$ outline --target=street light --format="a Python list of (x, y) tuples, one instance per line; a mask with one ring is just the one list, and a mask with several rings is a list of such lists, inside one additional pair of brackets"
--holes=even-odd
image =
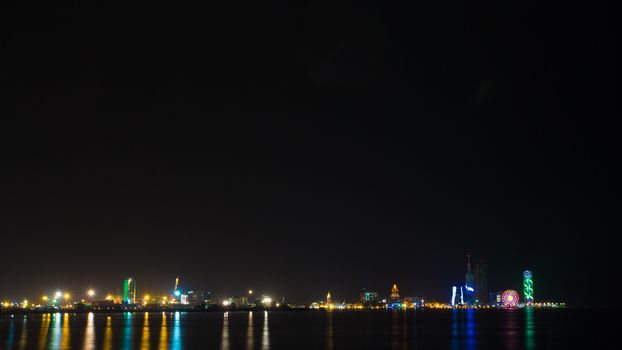
[(95, 291), (92, 289), (91, 289), (87, 291), (87, 295), (91, 298), (93, 298), (95, 294)]

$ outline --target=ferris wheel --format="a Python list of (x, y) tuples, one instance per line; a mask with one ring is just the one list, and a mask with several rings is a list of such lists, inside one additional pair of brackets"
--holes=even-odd
[(501, 297), (503, 306), (507, 308), (513, 308), (517, 306), (519, 301), (519, 296), (517, 292), (513, 290), (507, 290), (503, 292)]

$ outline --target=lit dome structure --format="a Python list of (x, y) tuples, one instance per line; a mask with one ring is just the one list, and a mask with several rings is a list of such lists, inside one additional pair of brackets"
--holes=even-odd
[(507, 308), (512, 308), (516, 307), (519, 301), (519, 296), (517, 292), (513, 290), (507, 290), (502, 293), (502, 294), (501, 298), (503, 306)]

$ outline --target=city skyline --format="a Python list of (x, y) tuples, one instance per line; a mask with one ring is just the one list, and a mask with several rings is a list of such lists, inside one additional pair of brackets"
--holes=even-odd
[[(52, 290), (45, 290), (42, 294), (41, 300), (30, 296), (18, 298), (13, 300), (30, 300), (35, 304), (37, 300), (43, 304), (49, 303), (58, 304), (56, 299), (74, 302), (86, 298), (90, 300), (113, 300), (117, 303), (134, 304), (139, 300), (160, 298), (164, 297), (164, 301), (169, 300), (183, 303), (181, 298), (188, 298), (187, 293), (193, 293), (197, 291), (204, 294), (208, 293), (212, 299), (229, 295), (240, 295), (240, 293), (221, 293), (218, 289), (202, 288), (191, 281), (180, 284), (180, 279), (178, 275), (174, 280), (174, 287), (167, 291), (149, 289), (149, 288), (140, 289), (136, 288), (137, 280), (133, 277), (128, 277), (123, 280), (123, 286), (120, 293), (118, 288), (95, 288), (91, 285), (81, 292), (74, 293), (65, 288), (59, 288)], [(473, 292), (467, 304), (487, 305), (489, 291), (487, 285), (487, 277), (485, 272), (487, 264), (485, 260), (476, 260), (475, 268), (477, 279), (473, 277), (470, 254), (467, 254), (466, 271), (464, 279), (464, 286)], [(390, 301), (400, 299), (397, 289), (397, 283), (393, 282), (390, 293), (384, 293), (381, 288), (375, 288), (371, 286), (365, 286), (360, 289), (361, 293), (356, 296), (360, 299), (365, 298), (363, 294), (371, 293), (379, 298)], [(531, 271), (525, 270), (522, 274), (523, 288), (527, 288), (524, 283), (528, 277), (530, 284), (529, 288), (530, 302), (533, 301), (533, 276)], [(310, 300), (291, 299), (284, 295), (274, 295), (283, 300), (287, 298), (289, 302), (298, 302), (309, 303)], [(423, 298), (436, 302), (444, 302), (444, 300), (419, 294), (415, 292), (408, 295), (416, 294)], [(336, 300), (354, 300), (350, 292), (337, 298)], [(258, 297), (257, 290), (249, 287), (247, 297)], [(450, 304), (453, 306), (456, 296), (456, 289), (454, 285)], [(506, 286), (500, 291), (514, 288), (515, 286)], [(2, 302), (13, 299), (3, 297)], [(463, 292), (462, 287), (459, 287), (461, 298)]]
[[(0, 292), (19, 296), (43, 289), (111, 287), (131, 275), (141, 281), (139, 287), (166, 291), (171, 275), (228, 293), (252, 287), (305, 300), (330, 287), (337, 294), (399, 281), (403, 289), (446, 300), (448, 284), (463, 280), (466, 254), (487, 261), (488, 289), (520, 288), (524, 269), (536, 271), (538, 295), (551, 300), (561, 297), (570, 304), (596, 306), (607, 302), (590, 296), (615, 289), (619, 195), (617, 96), (615, 36), (606, 30), (607, 20), (574, 18), (551, 4), (472, 6), (412, 2), (404, 4), (363, 0), (339, 6), (329, 2), (258, 2), (248, 5), (201, 3), (192, 8), (158, 0), (137, 4), (113, 1), (83, 4), (10, 5), (6, 12), (7, 44), (0, 54), (0, 93), (5, 118), (0, 139)], [(564, 5), (563, 10), (589, 17), (589, 9), (575, 11)]]

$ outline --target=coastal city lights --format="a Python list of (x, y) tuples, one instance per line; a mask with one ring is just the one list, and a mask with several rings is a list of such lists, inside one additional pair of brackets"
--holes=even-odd
[(156, 293), (141, 292), (137, 287), (136, 278), (127, 277), (122, 284), (122, 294), (106, 293), (104, 298), (98, 298), (95, 290), (91, 288), (86, 291), (87, 299), (72, 301), (70, 292), (58, 290), (52, 294), (53, 299), (44, 294), (38, 303), (30, 303), (26, 297), (17, 303), (5, 298), (1, 305), (3, 311), (26, 310), (32, 311), (71, 310), (77, 311), (84, 310), (118, 311), (129, 310), (208, 310), (213, 309), (240, 310), (260, 308), (265, 309), (285, 309), (346, 310), (401, 310), (424, 308), (436, 309), (453, 308), (521, 308), (525, 307), (544, 308), (565, 307), (564, 303), (534, 301), (533, 274), (529, 269), (516, 278), (518, 284), (521, 276), (524, 297), (522, 301), (518, 292), (512, 289), (495, 292), (488, 292), (487, 268), (485, 260), (477, 260), (473, 262), (468, 255), (464, 282), (452, 284), (447, 300), (427, 300), (422, 296), (404, 296), (397, 283), (393, 283), (385, 292), (362, 289), (356, 299), (336, 298), (328, 290), (324, 299), (307, 303), (292, 302), (282, 297), (277, 299), (270, 295), (255, 293), (253, 289), (248, 289), (245, 294), (229, 296), (217, 296), (208, 291), (187, 288), (177, 276), (170, 292)]

